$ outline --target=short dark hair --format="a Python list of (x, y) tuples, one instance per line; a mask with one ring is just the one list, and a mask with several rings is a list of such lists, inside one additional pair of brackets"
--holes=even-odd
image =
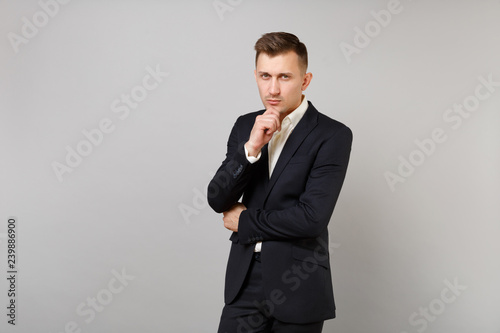
[(299, 66), (302, 66), (307, 71), (308, 61), (307, 48), (298, 38), (298, 37), (290, 33), (284, 32), (271, 32), (263, 35), (256, 43), (254, 48), (256, 52), (255, 62), (257, 65), (257, 60), (260, 54), (264, 53), (271, 57), (272, 57), (293, 51), (299, 56)]

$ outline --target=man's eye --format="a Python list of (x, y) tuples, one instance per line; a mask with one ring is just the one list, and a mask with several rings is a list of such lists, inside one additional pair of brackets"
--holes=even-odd
[(269, 74), (262, 74), (261, 77), (264, 78), (269, 78)]
[(287, 75), (282, 75), (283, 80), (284, 79), (288, 79), (290, 77)]

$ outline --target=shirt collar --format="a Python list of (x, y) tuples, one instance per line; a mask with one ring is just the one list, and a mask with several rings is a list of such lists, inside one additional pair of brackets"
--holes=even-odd
[(293, 111), (284, 118), (289, 118), (292, 128), (294, 128), (298, 123), (301, 119), (305, 113), (308, 107), (308, 104), (307, 99), (305, 95), (302, 95), (302, 101), (300, 105)]

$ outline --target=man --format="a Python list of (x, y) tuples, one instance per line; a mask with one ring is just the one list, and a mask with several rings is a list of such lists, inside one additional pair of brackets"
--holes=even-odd
[(224, 226), (233, 232), (230, 238), (232, 244), (226, 273), (225, 302), (218, 333), (263, 332), (310, 333), (321, 332), (324, 320), (336, 317), (330, 269), (328, 225), (345, 177), (351, 148), (352, 134), (348, 127), (318, 112), (303, 94), (311, 81), (313, 75), (307, 72), (307, 49), (294, 34), (279, 32), (265, 34), (256, 42), (256, 67), (254, 74), (265, 110), (244, 115), (238, 118), (229, 137), (226, 157), (208, 187), (208, 202), (215, 211), (223, 214)]

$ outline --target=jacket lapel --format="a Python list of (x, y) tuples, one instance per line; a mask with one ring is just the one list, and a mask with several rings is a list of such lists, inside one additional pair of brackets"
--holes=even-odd
[[(291, 158), (307, 136), (316, 127), (318, 120), (318, 111), (309, 102), (309, 106), (302, 118), (292, 132), (286, 142), (280, 155), (272, 174), (266, 191), (265, 202), (270, 192), (274, 186), (277, 180), (281, 175)], [(266, 158), (267, 156), (267, 144), (266, 146)]]

